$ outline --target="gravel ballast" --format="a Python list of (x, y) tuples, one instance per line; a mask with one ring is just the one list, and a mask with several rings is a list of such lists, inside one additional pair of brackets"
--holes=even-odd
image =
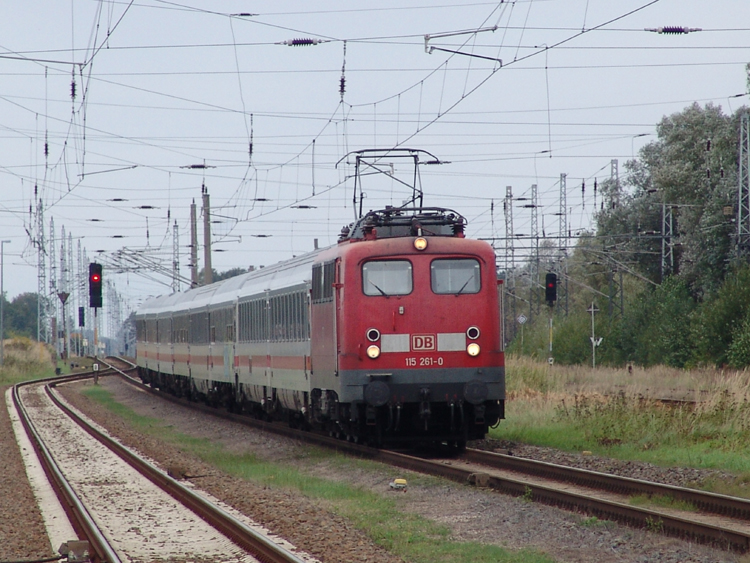
[[(513, 549), (531, 548), (547, 553), (557, 561), (602, 563), (615, 562), (741, 562), (739, 555), (611, 523), (597, 521), (581, 515), (468, 486), (419, 476), (377, 464), (357, 464), (355, 469), (310, 456), (308, 448), (295, 441), (274, 436), (227, 421), (202, 415), (139, 391), (112, 376), (99, 381), (118, 401), (141, 415), (158, 418), (184, 434), (210, 440), (235, 453), (253, 453), (262, 459), (308, 472), (319, 477), (346, 482), (394, 499), (400, 510), (421, 515), (448, 526), (453, 540), (490, 543)], [(86, 383), (67, 386), (63, 393), (68, 400), (131, 447), (137, 449), (166, 468), (194, 477), (193, 483), (325, 562), (344, 563), (349, 562), (388, 563), (404, 560), (383, 550), (345, 519), (333, 513), (323, 500), (307, 499), (296, 492), (254, 484), (227, 475), (155, 437), (140, 434), (116, 416), (78, 393)], [(0, 411), (0, 464), (17, 472), (4, 471), (0, 491), (0, 561), (17, 560), (50, 555), (44, 548), (30, 549), (21, 538), (33, 535), (36, 546), (45, 542), (41, 521), (23, 475), (20, 458), (5, 408)], [(653, 466), (564, 453), (552, 450), (502, 442), (485, 444), (521, 456), (539, 458), (557, 463), (569, 463), (600, 471), (621, 472), (633, 477), (681, 485), (716, 476), (715, 472), (673, 471)], [(396, 477), (406, 477), (410, 483), (406, 493), (394, 492), (387, 484)], [(5, 518), (11, 508), (14, 518)], [(27, 510), (18, 509), (24, 502)]]

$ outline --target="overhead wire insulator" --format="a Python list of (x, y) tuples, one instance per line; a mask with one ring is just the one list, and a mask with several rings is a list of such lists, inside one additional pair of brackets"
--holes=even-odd
[(252, 165), (253, 153), (254, 131), (254, 117), (252, 113), (250, 115), (250, 134), (248, 146), (248, 152), (249, 164)]
[(294, 38), (296, 39), (286, 40), (278, 44), (290, 46), (308, 46), (317, 45), (324, 42), (323, 40), (316, 38)]
[(662, 26), (664, 27), (652, 28), (645, 28), (644, 30), (649, 32), (653, 32), (661, 34), (669, 34), (673, 35), (682, 34), (687, 34), (691, 32), (697, 32), (703, 30), (700, 28), (692, 28), (681, 26)]
[(345, 76), (346, 58), (346, 40), (343, 43), (343, 53), (342, 68), (340, 80), (339, 91), (342, 103), (344, 99), (346, 80)]

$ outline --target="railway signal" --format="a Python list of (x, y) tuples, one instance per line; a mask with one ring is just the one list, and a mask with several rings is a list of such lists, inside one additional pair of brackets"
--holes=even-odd
[(554, 273), (546, 273), (545, 292), (546, 300), (551, 307), (557, 298), (557, 275)]
[(90, 301), (89, 306), (95, 308), (102, 308), (102, 265), (97, 263), (90, 263), (89, 268), (89, 295)]

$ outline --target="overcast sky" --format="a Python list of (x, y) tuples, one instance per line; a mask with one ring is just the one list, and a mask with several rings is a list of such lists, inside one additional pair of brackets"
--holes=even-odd
[[(205, 184), (211, 196), (215, 270), (264, 265), (311, 250), (315, 238), (322, 245), (334, 244), (341, 227), (353, 220), (351, 150), (399, 147), (426, 150), (445, 164), (419, 166), (425, 205), (451, 207), (469, 219), (469, 237), (505, 237), (503, 203), (508, 185), (516, 198), (530, 197), (532, 184), (539, 186), (539, 230), (549, 237), (559, 234), (560, 174), (567, 174), (567, 219), (572, 232), (590, 225), (596, 208), (594, 184), (610, 177), (614, 158), (623, 178), (625, 162), (654, 137), (656, 122), (694, 102), (720, 104), (728, 114), (747, 103), (745, 63), (750, 62), (750, 3), (745, 0), (531, 0), (499, 3), (408, 0), (374, 2), (91, 0), (43, 1), (6, 2), (0, 22), (0, 239), (5, 241), (4, 287), (9, 297), (37, 289), (38, 200), (43, 201), (47, 264), (50, 260), (50, 220), (54, 220), (58, 278), (62, 227), (72, 239), (76, 272), (79, 240), (84, 265), (95, 259), (105, 264), (105, 276), (134, 307), (147, 296), (170, 292), (171, 279), (150, 272), (117, 274), (108, 265), (114, 252), (124, 249), (172, 268), (173, 224), (178, 222), (181, 272), (189, 277), (189, 208)], [(401, 204), (412, 192), (395, 179), (366, 177), (364, 209)], [(514, 233), (531, 233), (531, 212), (523, 199), (514, 203)], [(410, 181), (412, 172), (404, 160), (384, 160), (396, 177)], [(643, 30), (667, 26), (703, 29), (685, 34), (659, 34)], [(287, 45), (300, 38), (311, 45)]]

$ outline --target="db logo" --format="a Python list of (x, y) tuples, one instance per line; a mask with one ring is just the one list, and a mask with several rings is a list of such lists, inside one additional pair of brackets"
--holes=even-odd
[(412, 351), (434, 351), (436, 348), (436, 335), (432, 334), (428, 334), (426, 335), (412, 335), (411, 340), (411, 345)]

